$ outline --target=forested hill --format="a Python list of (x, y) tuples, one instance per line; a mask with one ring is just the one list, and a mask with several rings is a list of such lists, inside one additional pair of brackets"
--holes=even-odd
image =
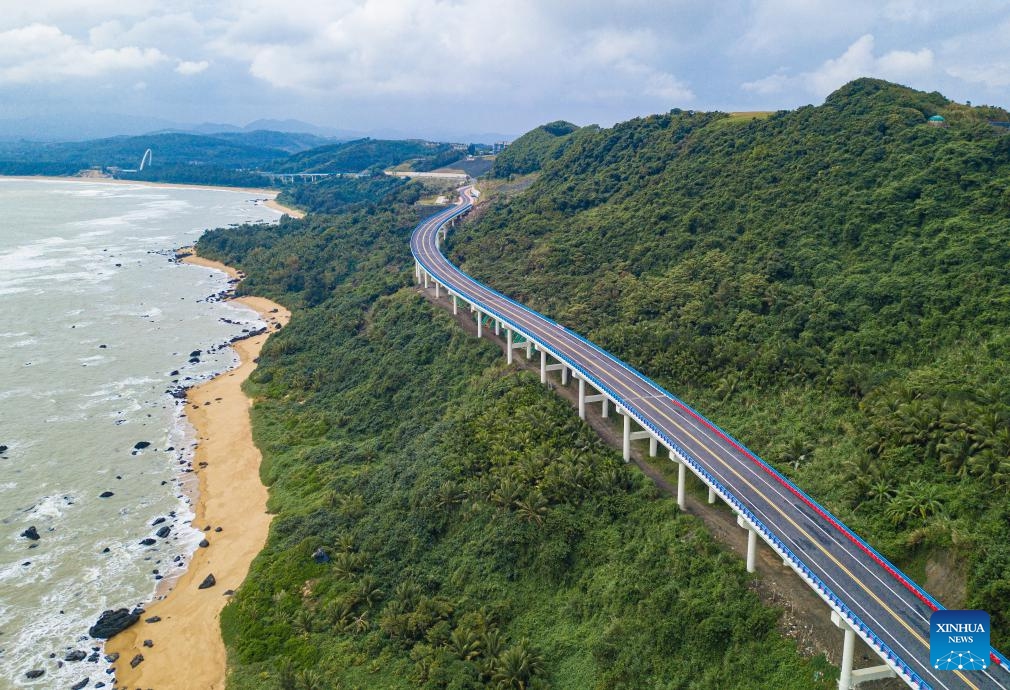
[(565, 121), (556, 121), (538, 127), (515, 140), (509, 147), (496, 157), (492, 171), (493, 176), (508, 177), (509, 175), (530, 173), (541, 169), (546, 163), (559, 157), (571, 140), (572, 134), (579, 129), (576, 125)]
[(991, 611), (996, 643), (1010, 642), (1010, 499), (1010, 367), (1010, 135), (988, 123), (1010, 119), (1001, 108), (972, 107), (877, 80), (860, 79), (831, 94), (824, 104), (758, 118), (675, 111), (596, 130), (579, 129), (556, 158), (546, 159), (539, 179), (523, 194), (491, 204), (478, 223), (464, 226), (451, 240), (452, 256), (466, 271), (594, 339), (697, 405), (829, 505), (920, 580), (934, 579), (948, 605), (968, 604)]
[(718, 546), (699, 520), (682, 513), (639, 472), (632, 469), (535, 376), (506, 365), (498, 345), (469, 336), (447, 311), (432, 306), (411, 286), (410, 232), (421, 216), (439, 208), (414, 204), (419, 184), (381, 176), (329, 179), (301, 202), (312, 211), (306, 219), (215, 230), (200, 237), (198, 252), (241, 268), (247, 275), (238, 290), (274, 298), (292, 309), (291, 325), (270, 338), (246, 387), (254, 401), (253, 425), (274, 518), (268, 542), (221, 616), (229, 663), (228, 687), (239, 690), (513, 688), (546, 689), (693, 687), (707, 689), (818, 690), (836, 685), (823, 656), (805, 658), (779, 632), (779, 612), (761, 604), (741, 560)]

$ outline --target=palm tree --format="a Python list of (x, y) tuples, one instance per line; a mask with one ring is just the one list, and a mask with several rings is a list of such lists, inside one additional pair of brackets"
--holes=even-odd
[(354, 618), (353, 625), (353, 630), (358, 633), (363, 633), (369, 630), (370, 625), (367, 612), (363, 612), (362, 614)]
[(334, 572), (338, 575), (347, 578), (353, 577), (363, 564), (363, 556), (359, 553), (342, 552), (336, 555), (332, 561), (332, 567)]
[(383, 597), (383, 591), (378, 588), (375, 578), (371, 575), (365, 575), (360, 580), (357, 592), (358, 600), (364, 602), (369, 609)]
[(940, 463), (949, 473), (963, 476), (967, 470), (967, 462), (980, 449), (980, 445), (965, 429), (958, 429), (946, 437), (937, 447)]
[(788, 447), (782, 453), (780, 459), (783, 462), (792, 465), (794, 470), (798, 470), (799, 466), (808, 460), (811, 452), (807, 443), (801, 438), (795, 437), (790, 440)]
[(931, 516), (939, 514), (943, 512), (942, 491), (940, 486), (919, 481), (915, 481), (902, 488), (891, 502), (885, 513), (894, 525), (899, 525), (910, 519), (924, 521)]
[(1010, 486), (1010, 457), (1003, 457), (999, 462), (992, 475), (992, 480), (995, 485), (1001, 487), (1006, 487)]
[(346, 630), (350, 628), (354, 619), (354, 605), (352, 601), (345, 599), (338, 603), (327, 608), (326, 614), (331, 622), (331, 625), (341, 630)]
[(734, 395), (740, 385), (741, 377), (738, 372), (731, 372), (724, 377), (720, 378), (717, 384), (715, 392), (722, 402), (725, 402)]
[(539, 653), (534, 649), (528, 640), (524, 638), (508, 649), (497, 658), (493, 668), (492, 681), (499, 690), (527, 690), (535, 676), (543, 674), (544, 669), (543, 660)]
[(889, 480), (882, 478), (878, 478), (871, 483), (867, 490), (867, 498), (869, 502), (876, 503), (886, 503), (894, 497), (895, 492)]
[(459, 658), (464, 661), (471, 661), (480, 655), (480, 649), (481, 645), (479, 637), (473, 630), (467, 627), (459, 626), (452, 631), (448, 644), (449, 649)]
[(324, 690), (325, 684), (323, 677), (317, 670), (311, 669), (304, 669), (296, 674), (298, 690)]
[(506, 643), (506, 639), (496, 627), (485, 632), (481, 637), (480, 641), (481, 655), (486, 658), (490, 659), (494, 659), (501, 655), (505, 648)]
[(549, 506), (547, 500), (539, 490), (535, 490), (528, 497), (514, 501), (520, 519), (542, 526), (544, 518), (547, 514)]
[(450, 512), (465, 499), (466, 495), (460, 488), (456, 482), (450, 480), (441, 483), (438, 489), (435, 501), (435, 506), (437, 510), (448, 513)]
[(491, 492), (489, 499), (493, 504), (503, 508), (512, 506), (521, 496), (522, 488), (520, 484), (506, 477), (500, 483), (496, 489)]

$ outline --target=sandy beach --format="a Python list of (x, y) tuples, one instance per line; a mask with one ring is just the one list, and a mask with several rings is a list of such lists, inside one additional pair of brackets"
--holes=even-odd
[[(165, 596), (149, 605), (140, 622), (106, 642), (106, 652), (121, 655), (115, 665), (118, 687), (164, 690), (178, 688), (206, 690), (225, 688), (226, 656), (219, 625), (219, 613), (229, 599), (225, 592), (240, 587), (252, 561), (266, 543), (271, 517), (266, 511), (267, 491), (259, 479), (261, 455), (252, 438), (249, 411), (252, 401), (245, 396), (240, 387), (256, 366), (255, 361), (270, 332), (287, 323), (291, 313), (271, 301), (253, 296), (235, 300), (257, 311), (269, 325), (268, 333), (234, 343), (241, 365), (189, 391), (187, 398), (187, 418), (195, 429), (198, 443), (193, 464), (198, 480), (194, 525), (204, 533), (209, 546), (197, 549), (186, 571)], [(184, 259), (187, 263), (219, 269), (234, 277), (241, 277), (237, 271), (225, 265), (194, 256)], [(212, 573), (217, 584), (204, 590), (197, 588)], [(130, 661), (142, 653), (144, 661), (133, 668)], [(143, 620), (158, 616), (160, 621), (148, 624)], [(153, 646), (143, 646), (148, 639)]]

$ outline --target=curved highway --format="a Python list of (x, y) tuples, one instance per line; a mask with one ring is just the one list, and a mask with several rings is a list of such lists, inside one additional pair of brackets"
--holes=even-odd
[(439, 235), (448, 221), (470, 210), (473, 200), (471, 188), (463, 188), (458, 204), (420, 223), (411, 237), (411, 249), (419, 268), (447, 290), (528, 339), (574, 371), (625, 411), (722, 497), (829, 605), (910, 686), (941, 690), (1010, 688), (1006, 659), (993, 650), (988, 670), (964, 671), (933, 670), (929, 660), (929, 616), (942, 606), (811, 498), (726, 433), (645, 376), (572, 331), (481, 284), (454, 266), (439, 250)]

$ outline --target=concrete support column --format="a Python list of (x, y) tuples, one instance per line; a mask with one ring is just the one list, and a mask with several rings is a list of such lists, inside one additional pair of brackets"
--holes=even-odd
[(852, 667), (854, 652), (855, 632), (847, 626), (844, 631), (842, 660), (840, 670), (840, 675), (838, 685), (839, 690), (849, 690), (851, 683)]
[(482, 337), (482, 313), (479, 309), (476, 311), (477, 323), (477, 337), (480, 338)]
[(631, 456), (631, 416), (624, 412), (623, 435), (623, 458), (625, 462), (630, 462)]
[(713, 488), (709, 487), (708, 492), (708, 504), (714, 504), (716, 500), (716, 493)]
[(563, 365), (561, 371), (561, 381), (562, 385), (567, 386), (568, 384), (568, 380), (569, 376), (568, 375), (569, 371), (567, 366)]
[(495, 318), (494, 323), (494, 332), (495, 336), (500, 336), (501, 321)]
[(747, 530), (748, 534), (747, 544), (746, 565), (747, 572), (751, 573), (755, 572), (757, 540), (757, 533), (744, 519), (742, 515), (737, 514), (737, 524), (741, 527)]
[(541, 350), (540, 355), (540, 376), (541, 384), (547, 384), (547, 354), (545, 350)]
[(578, 401), (579, 417), (584, 420), (586, 417), (586, 404), (585, 400), (586, 396), (585, 387), (585, 380), (580, 376), (578, 379)]
[(678, 472), (677, 495), (677, 500), (679, 508), (683, 511), (685, 508), (686, 478), (686, 466), (684, 462), (678, 462)]
[(610, 402), (608, 398), (604, 397), (602, 401), (602, 410), (601, 415), (604, 419), (609, 417), (609, 402)]
[(423, 274), (423, 284), (425, 289), (428, 289), (429, 285), (429, 277), (427, 272), (425, 271)]
[(440, 285), (436, 280), (435, 282), (435, 295), (436, 299), (440, 298)]
[(747, 556), (746, 562), (747, 572), (751, 573), (755, 572), (756, 551), (757, 543), (757, 533), (752, 529), (748, 529)]
[(506, 329), (506, 343), (507, 363), (512, 365), (513, 361), (513, 331), (510, 329)]
[(658, 440), (655, 436), (651, 436), (649, 443), (649, 451), (650, 457), (656, 457), (658, 450)]
[(452, 295), (452, 300), (453, 314), (456, 315), (458, 314), (458, 299), (456, 295)]
[(527, 340), (526, 347), (526, 359), (529, 360), (532, 358), (532, 352), (533, 344), (531, 340)]
[(421, 280), (421, 270), (419, 262), (415, 262), (415, 282), (420, 284)]

